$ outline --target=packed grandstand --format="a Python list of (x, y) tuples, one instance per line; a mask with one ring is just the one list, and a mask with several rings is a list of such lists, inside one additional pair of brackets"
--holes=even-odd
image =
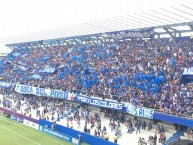
[[(36, 129), (64, 140), (76, 145), (84, 144), (97, 145), (129, 145), (128, 141), (133, 145), (168, 145), (173, 142), (182, 139), (193, 140), (193, 96), (193, 34), (182, 38), (181, 33), (193, 32), (193, 21), (175, 24), (174, 23), (161, 26), (154, 26), (136, 29), (113, 31), (109, 32), (105, 28), (104, 32), (91, 33), (83, 35), (61, 36), (61, 38), (43, 39), (24, 41), (20, 40), (5, 44), (13, 51), (0, 60), (0, 112), (5, 116)], [(181, 30), (177, 27), (189, 27), (189, 30)], [(156, 29), (162, 29), (166, 32), (157, 32)], [(0, 129), (6, 127), (0, 122)], [(40, 145), (40, 143), (27, 139), (36, 144)], [(95, 27), (92, 23), (85, 25)], [(170, 37), (163, 37), (166, 33)], [(0, 121), (6, 121), (0, 117)]]
[(186, 115), (192, 116), (192, 101), (190, 96), (192, 96), (192, 84), (181, 84), (184, 69), (182, 69), (191, 67), (193, 63), (192, 56), (192, 40), (181, 40), (177, 43), (173, 43), (168, 37), (156, 40), (126, 40), (119, 42), (111, 41), (102, 43), (100, 42), (95, 42), (87, 44), (58, 46), (53, 46), (45, 48), (19, 48), (12, 51), (2, 63), (7, 65), (0, 66), (2, 72), (1, 76), (3, 80), (14, 83), (19, 83), (31, 86), (56, 90), (61, 90), (70, 92), (97, 95), (105, 99), (109, 99), (129, 102), (136, 106), (145, 107)]
[[(104, 42), (91, 42), (87, 44), (67, 44), (63, 46), (51, 46), (46, 48), (15, 48), (5, 59), (1, 61), (1, 79), (12, 84), (10, 89), (3, 89), (1, 93), (5, 95), (1, 101), (4, 107), (14, 108), (21, 111), (20, 113), (31, 115), (31, 110), (41, 108), (42, 106), (46, 109), (40, 113), (38, 117), (53, 121), (65, 116), (64, 110), (75, 109), (61, 100), (38, 97), (33, 95), (21, 95), (22, 87), (19, 92), (16, 89), (20, 84), (28, 86), (53, 90), (60, 90), (60, 92), (70, 92), (74, 94), (79, 94), (87, 96), (101, 97), (104, 100), (112, 100), (129, 103), (137, 107), (142, 107), (151, 108), (155, 110), (186, 116), (192, 116), (192, 85), (188, 83), (182, 85), (184, 68), (188, 68), (192, 66), (192, 39), (181, 39), (178, 43), (174, 43), (170, 38), (161, 38), (159, 39), (136, 39), (119, 41), (111, 40)], [(120, 137), (122, 133), (119, 129), (120, 125), (117, 126), (116, 122), (125, 124), (129, 134), (141, 127), (150, 130), (153, 128), (151, 123), (141, 121), (134, 123), (124, 115), (120, 116), (112, 113), (112, 115), (104, 118), (112, 117), (113, 123), (103, 127), (111, 127), (111, 131), (117, 128), (116, 134)], [(95, 123), (101, 120), (97, 115), (89, 117), (88, 113), (83, 111), (84, 109), (74, 113), (69, 120), (85, 120), (84, 130), (88, 128), (86, 122), (90, 123), (93, 128)], [(152, 144), (161, 138), (161, 143), (166, 142), (165, 130), (162, 123), (159, 127), (154, 125), (155, 133), (161, 133), (160, 137), (154, 137), (151, 142), (151, 137), (142, 142), (148, 142)], [(101, 137), (101, 132), (106, 132), (96, 128), (93, 135)], [(23, 111), (21, 107), (22, 103), (27, 103), (26, 107)], [(55, 115), (45, 115), (50, 111)], [(26, 93), (33, 94), (31, 91), (23, 91)], [(70, 124), (65, 124), (70, 128)], [(14, 85), (16, 85), (15, 90), (14, 94)], [(103, 124), (99, 126), (102, 128)]]

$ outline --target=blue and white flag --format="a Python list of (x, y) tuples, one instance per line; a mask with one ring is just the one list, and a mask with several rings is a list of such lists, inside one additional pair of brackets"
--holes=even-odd
[(47, 60), (51, 58), (51, 56), (49, 55), (45, 55), (41, 58), (44, 60)]
[(41, 79), (41, 76), (36, 74), (33, 74), (31, 77), (32, 79), (39, 80)]
[(74, 50), (73, 46), (72, 48), (68, 49), (68, 54), (69, 54)]
[(53, 67), (47, 66), (46, 67), (39, 71), (39, 72), (46, 73), (53, 73), (57, 70)]
[(24, 71), (28, 70), (28, 67), (22, 66), (14, 66), (13, 68), (14, 72), (16, 70), (20, 70)]
[(16, 52), (14, 53), (12, 53), (12, 55), (18, 57), (16, 56), (20, 56), (20, 53)]
[(10, 88), (11, 87), (11, 83), (2, 81), (0, 81), (0, 88)]

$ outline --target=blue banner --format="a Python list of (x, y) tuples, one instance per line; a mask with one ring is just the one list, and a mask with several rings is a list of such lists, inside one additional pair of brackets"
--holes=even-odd
[(62, 139), (75, 145), (79, 145), (79, 140), (76, 138), (66, 135), (56, 131), (46, 128), (42, 126), (41, 128), (40, 126), (40, 130), (46, 133), (57, 137)]
[(41, 80), (42, 77), (40, 75), (34, 74), (33, 75), (32, 74), (30, 78), (37, 80)]
[(66, 92), (58, 90), (53, 90), (42, 88), (34, 87), (26, 85), (16, 84), (15, 91), (22, 94), (32, 94), (37, 96), (41, 96), (50, 97), (58, 99), (64, 99), (69, 100), (70, 98), (70, 96), (68, 92)]
[(107, 108), (117, 110), (123, 110), (124, 106), (124, 104), (116, 102), (109, 101), (96, 99), (97, 98), (92, 98), (85, 96), (79, 95), (75, 95), (77, 96), (73, 99), (76, 100), (74, 101), (81, 102), (92, 105), (99, 107)]
[[(116, 144), (108, 141), (97, 137), (89, 134), (87, 133), (81, 132), (77, 130), (72, 129), (58, 124), (56, 124), (56, 130), (54, 130), (60, 133), (65, 134), (66, 134), (70, 136), (75, 138), (75, 139), (79, 137), (77, 136), (81, 133), (82, 134), (82, 138), (83, 142), (86, 142), (87, 144), (94, 145), (118, 145)], [(47, 120), (41, 119), (39, 120), (40, 128), (41, 131), (42, 129), (41, 127), (47, 125), (50, 129), (52, 125), (52, 124), (53, 123)]]
[(176, 115), (169, 114), (161, 112), (155, 112), (154, 117), (154, 119), (163, 121), (168, 122), (174, 124), (178, 124), (191, 127), (193, 128), (193, 119), (191, 118), (185, 118), (184, 116)]
[(0, 81), (0, 88), (10, 88), (11, 87), (11, 83), (2, 81)]
[(135, 38), (153, 38), (153, 33), (154, 35), (153, 28), (148, 28), (146, 29), (137, 30), (133, 31), (129, 30), (117, 31), (113, 32), (109, 32), (105, 33), (109, 36), (107, 37), (111, 37), (118, 40)]
[(126, 112), (135, 116), (137, 116), (147, 118), (153, 119), (154, 114), (154, 110), (149, 108), (139, 107), (137, 107), (131, 104), (128, 104), (124, 106), (126, 107)]

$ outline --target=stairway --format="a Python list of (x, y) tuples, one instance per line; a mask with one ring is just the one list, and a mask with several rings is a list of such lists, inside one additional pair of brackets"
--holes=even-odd
[(179, 137), (184, 135), (184, 132), (186, 132), (186, 128), (184, 128), (180, 130), (177, 130), (177, 132), (173, 134), (173, 136), (168, 139), (170, 140), (168, 140), (163, 144), (165, 145), (169, 145), (171, 143), (180, 139), (181, 138)]

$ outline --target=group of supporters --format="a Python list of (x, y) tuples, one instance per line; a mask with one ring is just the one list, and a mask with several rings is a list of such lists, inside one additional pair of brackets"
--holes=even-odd
[(192, 85), (183, 84), (182, 75), (184, 68), (191, 67), (193, 63), (192, 42), (191, 40), (183, 40), (174, 43), (171, 39), (161, 38), (160, 39), (150, 40), (143, 40), (139, 39), (118, 41), (111, 40), (104, 42), (95, 42), (93, 41), (86, 44), (70, 44), (54, 46), (50, 46), (42, 48), (29, 48), (25, 47), (17, 48), (3, 60), (5, 64), (0, 67), (1, 71), (0, 77), (5, 81), (29, 85), (68, 91), (80, 92), (89, 95), (97, 95), (104, 98), (114, 99), (120, 101), (126, 101), (138, 106), (142, 106), (157, 109), (161, 111), (170, 112), (192, 116)]
[[(99, 113), (95, 113), (90, 110), (88, 105), (84, 104), (80, 105), (80, 107), (74, 106), (74, 105), (61, 100), (54, 99), (43, 97), (38, 97), (31, 95), (22, 95), (17, 93), (13, 93), (10, 95), (3, 94), (4, 98), (0, 99), (0, 105), (6, 108), (15, 109), (21, 113), (25, 115), (31, 116), (32, 110), (37, 110), (42, 107), (45, 108), (40, 112), (33, 117), (43, 118), (53, 122), (52, 129), (55, 129), (57, 121), (58, 123), (62, 119), (66, 119), (68, 123), (64, 126), (74, 129), (78, 129), (82, 126), (84, 126), (82, 131), (91, 134), (91, 132), (95, 132), (91, 135), (93, 135), (106, 140), (109, 140), (109, 135), (111, 135), (110, 138), (114, 140), (115, 143), (118, 143), (118, 141), (122, 136), (122, 125), (124, 125), (124, 128), (128, 128), (128, 133), (134, 134), (131, 132), (129, 132), (129, 126), (132, 126), (134, 132), (135, 130), (137, 135), (137, 133), (140, 133), (140, 129), (152, 131), (154, 122), (150, 121), (148, 126), (146, 126), (146, 121), (142, 121), (135, 116), (133, 120), (129, 115), (115, 111), (106, 109), (101, 109)], [(160, 142), (164, 142), (166, 138), (164, 134), (165, 130), (163, 126), (158, 125), (155, 129), (156, 129), (156, 134), (160, 134), (160, 139), (159, 137)], [(157, 143), (157, 137), (155, 141), (155, 136), (146, 140), (142, 140), (138, 142), (148, 142), (153, 145)], [(108, 125), (103, 123), (104, 119), (110, 123)], [(74, 124), (76, 121), (78, 125), (78, 128), (74, 128)], [(22, 104), (26, 104), (24, 108), (22, 108)], [(147, 127), (151, 125), (151, 128)], [(70, 111), (74, 110), (74, 112)]]
[[(74, 109), (74, 105), (67, 102), (63, 100), (60, 100), (51, 98), (43, 97), (39, 97), (32, 95), (20, 94), (15, 92), (11, 94), (4, 94), (2, 99), (0, 99), (0, 103), (1, 102), (3, 107), (13, 109), (13, 108), (17, 110), (21, 111), (22, 114), (27, 114), (31, 115), (32, 108), (33, 110), (37, 110), (36, 116), (33, 117), (39, 118), (43, 118), (49, 120), (57, 119), (57, 122), (60, 117), (60, 116), (64, 116), (67, 112)], [(0, 92), (1, 94), (5, 93), (5, 91), (1, 89)]]
[[(131, 103), (136, 106), (152, 108), (169, 113), (175, 113), (192, 117), (193, 107), (192, 108), (193, 84), (185, 84), (182, 76), (184, 68), (188, 68), (193, 66), (193, 45), (191, 40), (182, 40), (174, 43), (171, 39), (163, 38), (153, 40), (144, 40), (138, 39), (118, 41), (108, 39), (106, 42), (89, 42), (85, 44), (70, 44), (53, 46), (49, 46), (42, 48), (26, 48), (28, 47), (15, 48), (12, 53), (8, 55), (6, 59), (2, 60), (3, 64), (0, 68), (1, 72), (0, 77), (7, 82), (18, 83), (45, 88), (55, 89), (72, 92), (80, 93), (88, 95), (96, 95), (100, 97)], [(74, 109), (74, 106), (69, 104), (64, 101), (50, 98), (39, 98), (32, 95), (23, 95), (15, 93), (10, 94), (3, 92), (5, 96), (1, 102), (4, 107), (11, 107), (13, 103), (10, 99), (14, 100), (15, 109), (20, 110), (23, 102), (27, 102), (24, 114), (30, 114), (31, 110), (44, 106), (43, 113), (36, 114), (40, 117), (50, 120), (55, 119), (59, 121), (60, 116), (64, 116), (65, 111)], [(115, 135), (114, 139), (116, 143), (121, 134), (120, 123), (125, 123), (128, 128), (128, 133), (132, 133), (136, 128), (136, 135), (142, 129), (146, 128), (151, 131), (152, 127), (151, 121), (148, 125), (144, 122), (137, 121), (133, 123), (123, 114), (119, 114), (109, 110), (103, 110), (104, 114), (104, 118), (109, 118), (110, 121), (109, 126), (111, 131), (115, 131)], [(73, 128), (72, 120), (76, 119), (80, 124), (80, 117), (85, 116), (85, 120), (84, 131), (89, 133), (89, 129), (97, 125), (96, 136), (108, 139), (108, 133), (102, 130), (101, 119), (99, 113), (89, 117), (89, 109), (75, 111), (74, 116), (68, 117), (68, 122), (67, 126)], [(161, 139), (164, 140), (164, 130), (159, 127)], [(143, 137), (138, 141), (143, 143)], [(90, 123), (91, 127), (87, 128)]]

